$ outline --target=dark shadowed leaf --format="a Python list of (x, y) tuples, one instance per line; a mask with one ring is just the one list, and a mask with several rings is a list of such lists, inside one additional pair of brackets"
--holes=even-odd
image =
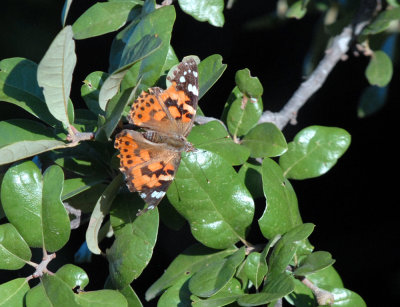
[(191, 293), (188, 286), (189, 282), (188, 280), (192, 275), (187, 275), (178, 280), (175, 284), (166, 290), (161, 296), (157, 303), (157, 307), (163, 307), (176, 306), (187, 307), (191, 306), (191, 298), (190, 300)]
[(316, 177), (326, 173), (335, 165), (337, 161), (345, 152), (350, 145), (351, 137), (348, 132), (341, 128), (318, 126), (310, 126), (300, 131), (295, 137), (293, 141), (288, 144), (288, 150), (285, 154), (281, 156), (279, 162), (284, 172), (283, 175), (288, 178), (299, 179), (303, 179)]
[(357, 115), (361, 118), (368, 116), (373, 114), (382, 108), (385, 104), (387, 96), (388, 91), (388, 87), (370, 86), (365, 88), (360, 98), (357, 113)]
[(72, 37), (73, 35), (71, 26), (67, 26), (57, 35), (39, 64), (37, 71), (37, 77), (39, 86), (43, 88), (43, 92), (47, 106), (51, 114), (58, 120), (62, 122), (65, 127), (70, 127), (69, 112), (69, 98), (72, 80), (72, 74), (76, 64), (75, 44)]
[(167, 193), (169, 201), (178, 211), (183, 216), (189, 221), (192, 233), (196, 239), (205, 245), (214, 248), (226, 248), (239, 241), (244, 239), (253, 218), (254, 210), (254, 204), (253, 199), (236, 172), (226, 160), (211, 152), (203, 150), (184, 154), (175, 179), (176, 184), (171, 185)]
[(238, 173), (240, 178), (242, 180), (254, 199), (256, 199), (264, 196), (263, 191), (263, 186), (261, 174), (261, 166), (258, 162), (254, 161), (250, 161), (243, 164)]
[(85, 102), (88, 109), (94, 113), (94, 114), (99, 115), (97, 114), (105, 115), (104, 110), (100, 107), (99, 102), (99, 97), (100, 89), (107, 78), (108, 74), (100, 71), (96, 71), (91, 73), (87, 76), (83, 82), (84, 83), (81, 88), (81, 95)]
[(217, 250), (206, 247), (196, 243), (185, 250), (173, 260), (164, 273), (146, 292), (146, 300), (149, 301), (161, 293), (165, 289), (177, 283), (181, 279), (202, 269), (209, 266), (211, 264), (228, 256), (235, 252), (237, 248), (233, 246), (225, 250)]
[(0, 270), (16, 270), (22, 268), (26, 263), (26, 261), (30, 261), (32, 255), (30, 248), (12, 224), (7, 223), (0, 225)]
[(330, 253), (323, 251), (318, 251), (310, 254), (303, 260), (301, 262), (299, 266), (294, 272), (295, 275), (300, 276), (304, 276), (315, 273), (316, 272), (324, 269), (327, 267), (332, 266), (335, 261), (332, 257)]
[(127, 21), (130, 16), (138, 14), (138, 10), (131, 10), (136, 7), (141, 8), (142, 1), (137, 1), (133, 0), (131, 1), (121, 1), (97, 3), (92, 6), (77, 19), (72, 26), (75, 39), (83, 39), (100, 35), (115, 31), (122, 27)]
[(391, 9), (387, 10), (386, 10), (379, 13), (374, 20), (374, 21), (367, 25), (363, 30), (361, 34), (362, 35), (367, 35), (376, 34), (382, 32), (387, 29), (390, 25), (392, 21), (396, 21), (400, 19), (400, 7), (399, 7)]
[(218, 54), (214, 54), (201, 61), (198, 67), (199, 79), (199, 99), (204, 96), (204, 95), (217, 81), (221, 76), (226, 69), (227, 65), (222, 63), (222, 56)]
[(37, 64), (27, 59), (15, 57), (0, 61), (0, 101), (12, 103), (22, 108), (26, 111), (50, 125), (55, 126), (58, 122), (48, 110), (42, 90), (39, 86), (37, 80)]
[(143, 208), (144, 204), (140, 197), (136, 194), (130, 193), (125, 193), (117, 196), (114, 201), (112, 210), (110, 213), (110, 219), (116, 239), (111, 247), (107, 252), (107, 258), (109, 262), (110, 277), (114, 284), (118, 289), (122, 289), (139, 276), (150, 261), (157, 238), (159, 217), (157, 210), (152, 210), (141, 216), (136, 216), (138, 210)]
[(268, 269), (268, 268), (265, 257), (260, 253), (256, 252), (252, 252), (247, 257), (244, 269), (247, 276), (252, 282), (256, 288), (257, 289), (258, 289), (267, 273)]

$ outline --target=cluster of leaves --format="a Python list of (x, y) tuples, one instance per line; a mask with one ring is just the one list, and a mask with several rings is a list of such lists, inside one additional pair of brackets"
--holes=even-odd
[[(155, 85), (165, 86), (165, 76), (179, 61), (170, 43), (175, 14), (174, 6), (156, 7), (155, 1), (130, 0), (96, 3), (70, 26), (66, 26), (55, 38), (39, 65), (22, 58), (5, 59), (0, 62), (0, 101), (15, 104), (40, 120), (14, 119), (0, 122), (0, 165), (15, 163), (1, 169), (1, 216), (5, 222), (0, 225), (0, 270), (17, 270), (28, 264), (38, 268), (31, 260), (31, 248), (41, 247), (45, 252), (57, 252), (68, 243), (71, 231), (70, 220), (72, 216), (65, 210), (66, 204), (90, 216), (85, 243), (92, 254), (102, 254), (98, 243), (111, 229), (115, 238), (110, 248), (104, 252), (109, 263), (109, 277), (103, 290), (83, 291), (89, 281), (87, 274), (77, 266), (65, 263), (54, 275), (44, 269), (38, 285), (30, 288), (27, 278), (17, 278), (0, 285), (0, 304), (12, 306), (95, 306), (101, 302), (103, 306), (143, 306), (130, 284), (139, 277), (151, 258), (157, 237), (159, 218), (168, 226), (178, 229), (188, 221), (193, 236), (199, 243), (186, 249), (170, 265), (165, 272), (146, 292), (147, 301), (161, 294), (158, 306), (174, 306), (181, 304), (200, 306), (221, 306), (232, 304), (243, 306), (273, 305), (278, 300), (284, 298), (296, 306), (315, 305), (315, 294), (300, 281), (306, 277), (319, 287), (333, 292), (336, 306), (363, 306), (365, 302), (355, 293), (346, 289), (332, 265), (334, 261), (328, 252), (315, 251), (307, 239), (315, 226), (302, 223), (296, 196), (289, 179), (305, 179), (320, 176), (331, 169), (350, 145), (350, 135), (341, 128), (312, 126), (299, 132), (292, 142), (287, 143), (281, 131), (271, 123), (258, 124), (263, 108), (261, 82), (246, 69), (236, 72), (236, 85), (228, 99), (221, 118), (193, 128), (189, 139), (199, 151), (184, 154), (176, 177), (160, 207), (137, 218), (136, 213), (146, 205), (136, 194), (128, 192), (124, 186), (112, 140), (113, 133), (139, 91)], [(93, 72), (87, 77), (80, 91), (88, 109), (75, 109), (69, 97), (73, 72), (76, 62), (73, 40), (84, 39), (118, 30), (125, 26), (116, 36), (111, 47), (109, 72)], [(215, 25), (222, 25), (221, 13), (223, 1), (180, 1), (182, 9), (200, 20), (206, 20)], [(199, 63), (199, 99), (216, 82), (226, 68), (220, 55), (211, 55)], [(266, 240), (254, 246), (245, 239), (251, 227), (258, 227)], [(266, 207), (262, 216), (254, 223), (255, 199), (263, 199)], [(95, 139), (79, 143), (79, 137), (86, 134)], [(64, 21), (71, 1), (65, 1)], [(30, 157), (35, 159), (15, 162)]]

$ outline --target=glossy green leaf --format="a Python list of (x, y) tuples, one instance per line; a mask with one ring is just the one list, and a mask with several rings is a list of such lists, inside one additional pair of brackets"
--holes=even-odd
[(368, 65), (365, 73), (368, 80), (370, 84), (382, 87), (386, 86), (392, 78), (393, 72), (393, 65), (391, 60), (389, 56), (383, 51), (379, 50), (374, 52)]
[(24, 278), (17, 278), (5, 283), (0, 284), (0, 306), (5, 307), (11, 306), (14, 307), (24, 306), (24, 298), (29, 289), (28, 281)]
[(334, 268), (333, 266), (329, 266), (324, 269), (316, 272), (307, 276), (307, 278), (320, 288), (324, 289), (329, 291), (335, 288), (343, 288), (344, 286), (340, 276)]
[(32, 255), (30, 248), (12, 224), (7, 223), (0, 225), (0, 270), (16, 270), (21, 268), (30, 260)]
[(267, 276), (267, 280), (272, 279), (273, 280), (276, 276), (280, 276), (286, 269), (296, 252), (301, 242), (308, 238), (308, 237), (312, 232), (315, 226), (309, 223), (306, 223), (293, 228), (284, 235), (278, 242), (274, 248), (269, 259), (268, 265), (270, 269)]
[(77, 307), (81, 305), (76, 302), (74, 293), (67, 283), (64, 282), (61, 278), (56, 275), (49, 275), (45, 274), (41, 279), (42, 284), (44, 289), (44, 297), (42, 300), (51, 302), (51, 306), (60, 306)]
[(336, 288), (331, 291), (331, 292), (334, 296), (334, 304), (330, 305), (333, 307), (361, 307), (365, 307), (367, 306), (363, 299), (356, 293), (347, 289), (340, 288)]
[(92, 6), (75, 21), (72, 27), (75, 39), (83, 39), (101, 35), (118, 30), (120, 28), (125, 25), (130, 15), (133, 14), (132, 9), (137, 6), (140, 8), (141, 1), (120, 1), (116, 2), (109, 2), (97, 3)]
[(204, 95), (217, 81), (221, 76), (227, 67), (227, 65), (222, 63), (222, 56), (218, 54), (214, 54), (202, 60), (198, 66), (199, 80), (199, 99), (201, 99)]
[(123, 294), (126, 299), (128, 303), (128, 307), (143, 307), (143, 306), (139, 298), (135, 292), (130, 285), (128, 285), (123, 288), (118, 290), (121, 294)]
[(157, 238), (158, 228), (158, 221), (159, 219), (157, 210), (152, 210), (141, 216), (136, 216), (138, 210), (143, 208), (144, 204), (137, 194), (126, 193), (120, 195), (114, 200), (113, 209), (110, 213), (110, 219), (116, 239), (111, 247), (107, 252), (107, 258), (109, 262), (109, 266), (110, 276), (115, 286), (119, 289), (123, 288), (139, 276), (150, 261)]
[(32, 288), (27, 292), (25, 297), (26, 305), (23, 306), (38, 307), (54, 307), (51, 302), (47, 299), (45, 289), (42, 283), (39, 284)]
[(51, 252), (59, 250), (62, 247), (68, 242), (71, 230), (69, 216), (61, 200), (61, 196), (64, 182), (64, 175), (62, 170), (59, 166), (53, 165), (46, 169), (43, 175), (43, 185), (42, 200), (41, 213), (43, 237), (43, 243), (46, 250)]
[[(145, 35), (156, 36), (160, 39), (162, 43), (161, 47), (150, 55), (134, 65), (129, 69), (121, 85), (122, 89), (125, 89), (136, 85), (138, 80), (141, 78), (143, 88), (153, 86), (160, 76), (168, 55), (172, 29), (176, 16), (175, 10), (173, 6), (164, 6), (144, 16), (138, 24), (134, 24), (127, 30), (125, 40), (134, 44), (141, 40)], [(116, 59), (110, 57), (110, 62), (113, 63), (117, 62), (120, 63), (120, 59), (117, 55)], [(118, 50), (124, 50), (124, 45), (114, 50), (112, 49), (113, 54), (118, 54)], [(117, 68), (120, 66), (110, 65), (110, 69)]]
[(178, 64), (179, 64), (179, 60), (172, 46), (170, 44), (165, 62), (161, 71), (162, 74), (167, 74), (170, 69), (174, 66)]
[(288, 9), (286, 12), (286, 17), (300, 19), (304, 17), (307, 11), (303, 4), (301, 0), (294, 2)]
[(228, 99), (225, 112), (227, 125), (229, 130), (233, 136), (239, 137), (246, 134), (254, 127), (255, 127), (263, 111), (263, 104), (261, 98), (248, 98), (243, 95), (237, 87), (235, 87), (232, 92)]
[(250, 161), (243, 164), (238, 173), (239, 176), (251, 194), (254, 199), (256, 199), (264, 196), (263, 191), (263, 186), (261, 174), (261, 166), (258, 162), (254, 161)]
[[(13, 166), (8, 170), (3, 180), (1, 196), (3, 207), (8, 219), (17, 229), (22, 236), (31, 247), (40, 247), (44, 246), (48, 251), (55, 251), (59, 249), (68, 241), (70, 232), (70, 225), (68, 215), (61, 201), (61, 196), (63, 184), (63, 171), (57, 166), (52, 166), (48, 168), (42, 176), (37, 166), (32, 161), (27, 161)], [(32, 225), (28, 229), (26, 225)]]
[[(204, 300), (197, 298), (193, 302), (191, 306), (202, 307), (215, 307), (224, 306), (234, 302), (245, 293), (241, 290), (241, 286), (240, 282), (236, 279), (232, 278), (221, 290), (214, 295), (209, 298)], [(192, 300), (193, 298), (195, 296), (192, 296)]]
[(294, 282), (295, 286), (293, 292), (286, 296), (285, 295), (285, 299), (288, 303), (297, 307), (302, 307), (315, 306), (315, 302), (316, 300), (313, 293), (310, 288), (309, 288), (299, 280), (294, 278)]
[(279, 234), (283, 234), (294, 227), (301, 224), (302, 222), (298, 207), (298, 201), (294, 190), (291, 184), (283, 175), (283, 171), (276, 162), (271, 159), (264, 159), (262, 165), (261, 170), (263, 185), (264, 195), (266, 199), (266, 207), (264, 213), (258, 221), (261, 232), (267, 239), (271, 239)]
[(397, 8), (391, 9), (386, 10), (379, 13), (374, 20), (365, 27), (362, 32), (361, 35), (371, 35), (379, 33), (385, 31), (390, 26), (391, 22), (400, 20), (400, 9), (398, 6)]
[(285, 138), (282, 133), (274, 124), (270, 123), (263, 123), (256, 126), (249, 131), (244, 137), (242, 141), (242, 145), (250, 149), (250, 157), (255, 158), (273, 157), (282, 155), (287, 150), (287, 146)]
[(20, 107), (26, 111), (50, 125), (55, 126), (58, 122), (49, 111), (46, 105), (42, 90), (39, 86), (37, 80), (37, 64), (27, 59), (15, 57), (0, 61), (0, 101), (12, 103)]
[(195, 273), (189, 281), (189, 288), (192, 293), (198, 296), (203, 297), (209, 297), (213, 295), (219, 291), (231, 280), (235, 273), (236, 269), (239, 265), (245, 258), (245, 249), (241, 248), (234, 253), (230, 256), (224, 259), (218, 260), (211, 264), (207, 267)]
[(108, 213), (110, 209), (112, 203), (123, 181), (122, 174), (119, 174), (107, 187), (102, 194), (98, 200), (94, 209), (91, 215), (87, 231), (86, 232), (86, 241), (89, 249), (92, 253), (97, 254), (101, 254), (101, 250), (98, 246), (98, 234), (102, 223), (105, 217)]
[(351, 137), (348, 132), (341, 128), (318, 126), (311, 126), (302, 130), (295, 136), (294, 141), (288, 144), (288, 150), (285, 154), (281, 156), (279, 161), (280, 165), (284, 171), (283, 175), (288, 178), (299, 179), (303, 179), (316, 177), (326, 173), (335, 165), (337, 161), (344, 153), (350, 145)]
[(308, 275), (324, 269), (329, 266), (333, 265), (335, 261), (332, 257), (330, 253), (323, 251), (318, 251), (310, 254), (303, 260), (301, 261), (300, 266), (293, 272), (297, 276), (306, 276)]
[(182, 10), (186, 13), (190, 15), (194, 18), (199, 21), (207, 21), (212, 25), (218, 27), (222, 27), (225, 21), (223, 13), (224, 5), (224, 0), (199, 0), (195, 1), (189, 0), (178, 0), (179, 5)]
[(238, 299), (238, 304), (241, 306), (258, 306), (267, 304), (283, 297), (287, 295), (293, 291), (295, 286), (294, 284), (293, 277), (289, 275), (285, 274), (281, 274), (269, 282), (268, 282), (261, 292), (254, 294), (248, 294), (243, 296)]
[(239, 165), (244, 163), (248, 159), (249, 155), (249, 150), (240, 145), (235, 143), (231, 138), (223, 125), (217, 121), (212, 121), (208, 123), (203, 125), (194, 126), (190, 134), (189, 139), (198, 150), (207, 150), (217, 154), (233, 165)]
[(261, 83), (257, 77), (252, 77), (249, 70), (248, 68), (237, 71), (235, 75), (235, 82), (240, 91), (246, 95), (248, 97), (260, 98), (263, 93), (263, 88)]
[(43, 88), (43, 92), (47, 106), (50, 112), (55, 118), (63, 123), (66, 127), (70, 126), (68, 104), (72, 80), (72, 74), (76, 64), (75, 44), (73, 38), (72, 39), (73, 34), (71, 26), (66, 26), (55, 38), (44, 56), (38, 66), (37, 73), (38, 85)]
[(123, 307), (128, 307), (128, 303), (126, 299), (122, 294), (115, 290), (106, 289), (102, 290), (84, 292), (81, 292), (76, 295), (76, 300), (79, 306), (86, 307), (98, 306), (111, 307), (116, 307), (114, 306)]
[(190, 275), (186, 275), (188, 276), (184, 276), (180, 279), (163, 293), (157, 303), (157, 307), (161, 307), (178, 306), (187, 307), (191, 306), (191, 301), (190, 297), (191, 293), (188, 287)]
[(95, 114), (100, 114), (105, 115), (104, 110), (100, 107), (99, 102), (99, 97), (100, 89), (107, 78), (108, 74), (100, 71), (96, 71), (91, 73), (87, 76), (83, 82), (84, 83), (81, 87), (81, 95), (85, 102), (87, 107)]
[(224, 250), (217, 250), (205, 247), (199, 244), (196, 244), (189, 247), (176, 257), (163, 274), (146, 292), (146, 300), (149, 301), (161, 293), (165, 289), (177, 283), (177, 281), (206, 267), (230, 255), (238, 249), (233, 246)]
[(84, 289), (88, 284), (89, 282), (89, 278), (85, 271), (81, 268), (77, 266), (70, 264), (66, 264), (57, 270), (56, 275), (65, 283), (72, 289), (79, 287), (80, 290), (84, 290)]
[[(108, 77), (101, 88), (99, 95), (99, 104), (100, 108), (104, 110), (106, 107), (108, 100), (115, 96), (119, 90), (122, 81), (131, 66), (142, 60), (150, 55), (160, 48), (162, 41), (155, 35), (146, 35), (136, 43), (131, 43), (130, 40), (136, 41), (136, 36), (131, 36), (124, 49), (122, 53), (119, 65), (119, 68), (110, 75)], [(139, 83), (137, 81), (136, 87)]]
[(247, 257), (244, 269), (247, 276), (252, 282), (255, 286), (257, 290), (258, 289), (267, 273), (268, 269), (268, 268), (265, 257), (260, 253), (256, 252), (252, 252)]
[(254, 204), (253, 199), (236, 172), (228, 162), (214, 153), (203, 150), (184, 154), (173, 185), (171, 185), (167, 193), (169, 201), (189, 222), (193, 236), (204, 245), (214, 248), (226, 248), (239, 241), (244, 239), (253, 218), (254, 210)]

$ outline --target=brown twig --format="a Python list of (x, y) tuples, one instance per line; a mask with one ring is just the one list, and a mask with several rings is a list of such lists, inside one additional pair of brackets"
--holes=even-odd
[(320, 288), (313, 284), (310, 280), (305, 277), (299, 278), (299, 280), (311, 290), (315, 296), (317, 301), (318, 305), (324, 306), (325, 305), (330, 305), (334, 303), (334, 297), (332, 293), (330, 292)]
[(51, 275), (55, 274), (53, 273), (47, 269), (48, 264), (55, 258), (56, 258), (56, 254), (55, 253), (51, 254), (47, 254), (47, 253), (44, 249), (43, 251), (43, 257), (41, 263), (39, 264), (34, 263), (29, 261), (28, 264), (32, 266), (36, 269), (34, 273), (26, 278), (28, 281), (35, 278), (42, 277), (44, 273)]

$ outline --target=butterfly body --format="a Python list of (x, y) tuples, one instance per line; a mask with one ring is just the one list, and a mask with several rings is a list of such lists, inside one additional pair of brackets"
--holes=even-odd
[(120, 151), (120, 171), (124, 173), (127, 185), (131, 192), (137, 191), (149, 206), (142, 213), (157, 206), (165, 194), (175, 175), (180, 163), (182, 151), (190, 152), (196, 150), (186, 138), (192, 128), (198, 101), (198, 80), (197, 63), (193, 57), (187, 57), (178, 65), (169, 79), (171, 86), (165, 91), (158, 87), (150, 88), (148, 93), (142, 92), (133, 104), (128, 118), (130, 123), (143, 129), (144, 133), (132, 130), (124, 130), (116, 136), (114, 147)]

